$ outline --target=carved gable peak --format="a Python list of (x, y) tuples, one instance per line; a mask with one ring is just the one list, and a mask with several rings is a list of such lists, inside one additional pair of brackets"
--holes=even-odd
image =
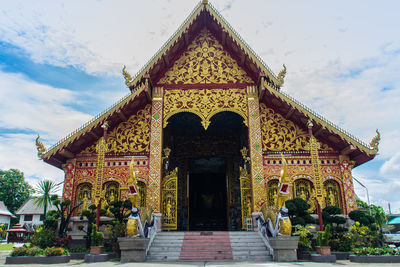
[(177, 59), (173, 65), (158, 82), (159, 85), (166, 84), (209, 84), (213, 83), (217, 84), (236, 83), (248, 84), (249, 83), (255, 83), (230, 55), (212, 34), (212, 33), (205, 28), (203, 28), (183, 53), (179, 59)]

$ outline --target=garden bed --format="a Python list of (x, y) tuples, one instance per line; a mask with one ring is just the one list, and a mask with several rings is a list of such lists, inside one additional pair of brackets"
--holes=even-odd
[(89, 252), (72, 252), (70, 253), (71, 259), (75, 260), (78, 259), (84, 259), (86, 254), (89, 254)]
[(350, 254), (349, 260), (350, 258), (350, 262), (365, 263), (400, 263), (400, 256), (398, 255), (391, 255), (375, 256), (359, 255), (361, 256), (351, 255)]
[(336, 256), (336, 260), (348, 260), (350, 255), (350, 252), (335, 252), (337, 251), (330, 253)]
[(63, 255), (61, 256), (52, 256), (48, 257), (44, 256), (24, 256), (10, 257), (6, 257), (6, 264), (33, 264), (31, 263), (38, 264), (49, 264), (68, 263), (70, 260), (70, 255)]

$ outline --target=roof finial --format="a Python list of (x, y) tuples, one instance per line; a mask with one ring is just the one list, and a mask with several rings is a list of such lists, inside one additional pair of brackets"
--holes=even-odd
[(133, 78), (131, 76), (126, 70), (126, 67), (125, 64), (122, 70), (122, 72), (124, 76), (125, 80), (125, 84), (129, 87), (131, 82), (132, 82)]
[(284, 79), (286, 74), (286, 68), (285, 64), (283, 64), (283, 68), (281, 72), (279, 73), (277, 78), (281, 83), (282, 84), (284, 83)]
[(208, 0), (202, 0), (202, 2), (205, 6), (206, 5), (208, 4)]
[(379, 149), (379, 143), (381, 138), (380, 135), (380, 131), (379, 133), (378, 128), (376, 131), (377, 135), (371, 140), (370, 145), (375, 151), (378, 151)]
[(43, 143), (39, 141), (40, 137), (40, 135), (38, 135), (38, 137), (36, 139), (36, 145), (38, 153), (37, 156), (38, 154), (39, 159), (43, 159), (43, 157), (47, 149), (46, 148), (43, 144)]

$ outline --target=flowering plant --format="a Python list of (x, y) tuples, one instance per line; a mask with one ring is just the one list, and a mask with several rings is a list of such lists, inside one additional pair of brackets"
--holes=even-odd
[(45, 256), (55, 256), (68, 255), (69, 253), (69, 251), (63, 248), (59, 247), (49, 247), (45, 249)]
[(362, 225), (357, 221), (354, 225), (350, 227), (349, 235), (352, 245), (353, 248), (368, 247), (372, 247), (374, 243), (375, 237), (376, 239), (376, 234), (374, 234), (373, 230), (372, 232), (368, 226)]

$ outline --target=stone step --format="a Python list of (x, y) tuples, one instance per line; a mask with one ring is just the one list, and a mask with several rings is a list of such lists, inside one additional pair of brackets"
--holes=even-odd
[(257, 232), (226, 232), (222, 231), (212, 232), (208, 231), (198, 232), (162, 232), (157, 234), (149, 250), (147, 257), (148, 261), (228, 261), (271, 261), (272, 259), (269, 252), (266, 248), (262, 239)]

